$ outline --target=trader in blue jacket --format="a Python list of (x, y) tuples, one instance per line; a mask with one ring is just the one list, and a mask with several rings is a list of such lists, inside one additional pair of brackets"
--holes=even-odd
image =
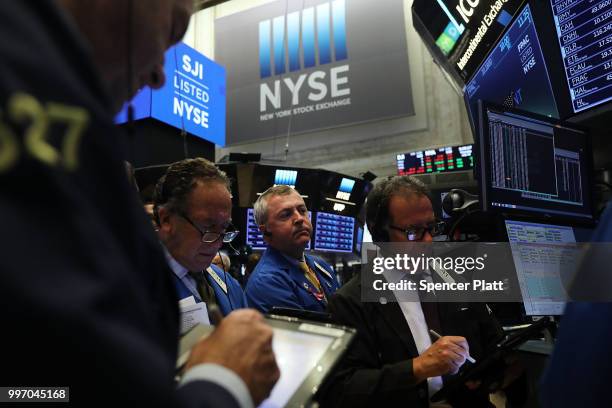
[(166, 257), (173, 272), (173, 280), (180, 300), (192, 296), (196, 302), (206, 302), (208, 310), (213, 304), (218, 306), (225, 316), (233, 310), (247, 307), (246, 299), (241, 286), (236, 280), (222, 269), (212, 264), (213, 259), (224, 242), (231, 242), (239, 233), (231, 227), (231, 203), (230, 182), (228, 177), (211, 162), (202, 158), (182, 160), (171, 165), (157, 184), (154, 196), (154, 210), (159, 226), (159, 236), (166, 250)]
[(335, 273), (329, 265), (320, 259), (303, 253), (311, 238), (312, 227), (304, 200), (296, 190), (288, 186), (279, 185), (266, 190), (254, 204), (254, 215), (268, 247), (249, 279), (246, 288), (246, 294), (249, 305), (265, 313), (275, 306), (307, 310), (324, 313), (329, 298), (339, 287)]

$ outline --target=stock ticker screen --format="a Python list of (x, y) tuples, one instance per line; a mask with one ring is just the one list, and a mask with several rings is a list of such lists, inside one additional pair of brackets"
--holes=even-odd
[(353, 240), (354, 234), (355, 218), (336, 214), (322, 212), (318, 212), (316, 216), (316, 221), (314, 237), (314, 248), (318, 251), (341, 252), (353, 252)]
[(483, 106), (481, 114), (485, 126), (479, 138), (482, 147), (480, 165), (481, 185), (483, 200), (485, 208), (502, 212), (521, 212), (553, 217), (589, 220), (593, 218), (590, 191), (591, 181), (589, 159), (591, 152), (588, 146), (587, 134), (578, 129), (572, 128), (554, 121), (546, 121), (538, 117)]
[(576, 243), (574, 232), (571, 227), (557, 225), (505, 220), (505, 222), (511, 249), (526, 315), (530, 316), (539, 315), (562, 315), (567, 297), (561, 274), (565, 265), (569, 266), (576, 261), (576, 247), (564, 245)]
[(474, 165), (473, 150), (473, 144), (439, 148), (400, 154), (397, 155), (398, 176), (432, 173), (437, 172), (449, 172), (473, 169)]
[(568, 84), (573, 110), (577, 113), (606, 102), (612, 99), (612, 0), (550, 0), (562, 57), (564, 65), (565, 77)]
[(477, 121), (478, 100), (494, 103), (508, 107), (513, 107), (550, 117), (559, 118), (559, 114), (541, 48), (530, 7), (526, 5), (468, 83), (465, 89), (465, 96), (469, 115), (475, 130), (479, 129)]

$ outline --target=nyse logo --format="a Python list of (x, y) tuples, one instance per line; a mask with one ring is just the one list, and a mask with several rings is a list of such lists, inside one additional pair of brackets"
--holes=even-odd
[(346, 17), (345, 0), (334, 0), (320, 5), (259, 22), (259, 54), (260, 76), (263, 81), (260, 85), (260, 111), (264, 112), (270, 108), (277, 109), (282, 108), (281, 91), (284, 87), (291, 93), (291, 106), (300, 105), (304, 96), (310, 102), (318, 102), (328, 97), (335, 98), (350, 95), (350, 89), (347, 87), (349, 64), (314, 71), (309, 74), (302, 74), (294, 79), (288, 77), (272, 79), (271, 77), (346, 60), (348, 56), (346, 40)]
[(350, 199), (351, 193), (355, 184), (355, 180), (344, 178), (342, 178), (340, 186), (338, 191), (336, 195), (336, 198), (347, 201)]
[(277, 169), (275, 173), (275, 178), (274, 185), (286, 185), (294, 189), (297, 179), (297, 171), (289, 170)]

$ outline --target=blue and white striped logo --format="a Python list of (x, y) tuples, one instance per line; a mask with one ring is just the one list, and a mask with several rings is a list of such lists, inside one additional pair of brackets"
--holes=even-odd
[(275, 173), (275, 178), (274, 185), (287, 185), (295, 188), (297, 177), (297, 171), (291, 170), (287, 170), (277, 169)]
[(351, 194), (353, 188), (355, 184), (355, 180), (344, 178), (342, 178), (341, 183), (339, 189), (339, 191)]
[[(347, 201), (350, 199), (350, 196), (355, 184), (355, 180), (350, 179), (346, 178), (342, 178), (338, 191), (336, 195), (336, 198)], [(342, 204), (342, 209), (338, 209), (335, 205), (334, 209), (341, 211), (345, 208)]]
[(269, 77), (329, 63), (347, 59), (346, 32), (346, 17), (345, 0), (335, 0), (323, 4), (259, 22), (259, 47), (260, 75), (262, 79)]

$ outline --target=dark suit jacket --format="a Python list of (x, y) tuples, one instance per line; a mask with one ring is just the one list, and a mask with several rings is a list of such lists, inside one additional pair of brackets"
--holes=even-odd
[[(370, 407), (375, 406), (394, 407), (428, 407), (428, 390), (426, 381), (417, 383), (412, 370), (412, 359), (419, 355), (409, 327), (399, 306), (395, 301), (386, 304), (361, 302), (361, 282), (359, 274), (336, 293), (329, 303), (329, 311), (337, 323), (355, 327), (358, 333), (353, 345), (322, 391), (322, 401), (325, 406), (352, 407)], [(470, 355), (477, 359), (481, 358), (487, 345), (491, 345), (502, 335), (499, 326), (489, 314), (484, 304), (440, 303), (438, 307), (442, 334), (465, 336), (470, 346)], [(488, 395), (483, 389), (476, 392), (470, 392), (466, 389), (451, 398), (449, 402), (454, 406), (475, 408), (488, 406)]]
[(113, 125), (110, 102), (88, 46), (75, 30), (76, 25), (59, 9), (56, 0), (0, 2), (0, 100), (0, 210), (3, 232), (0, 261), (0, 319), (3, 337), (0, 353), (0, 383), (4, 386), (70, 386), (70, 406), (97, 406), (196, 407), (211, 406), (236, 407), (237, 403), (228, 391), (208, 381), (195, 381), (177, 391), (174, 382), (178, 329), (177, 299), (165, 257), (134, 189), (127, 181), (124, 162), (126, 137)]

